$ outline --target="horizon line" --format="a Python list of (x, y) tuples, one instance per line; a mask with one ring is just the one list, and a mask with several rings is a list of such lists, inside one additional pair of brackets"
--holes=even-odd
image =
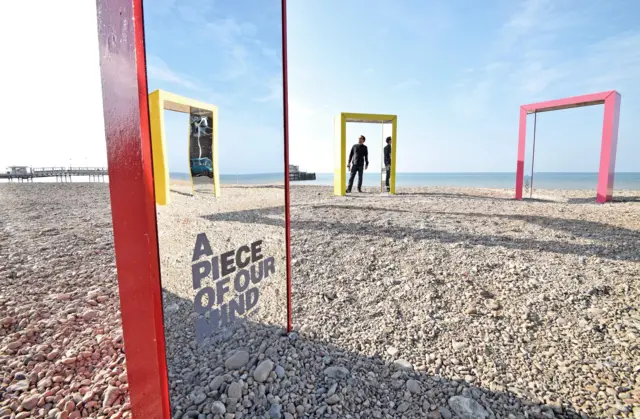
[[(463, 172), (458, 172), (454, 171), (448, 172), (415, 172), (407, 171), (405, 172), (396, 172), (396, 174), (435, 174), (439, 175), (454, 174), (511, 174), (515, 175), (516, 171), (485, 171)], [(220, 173), (220, 176), (245, 176), (268, 175), (284, 175), (286, 172), (256, 172), (254, 173)], [(598, 175), (598, 171), (590, 172), (584, 172), (580, 171), (576, 172), (544, 171), (540, 171), (533, 174), (581, 174)], [(640, 174), (640, 171), (616, 171), (615, 174)], [(323, 175), (333, 175), (333, 172), (314, 172), (310, 171), (305, 173), (313, 173)], [(189, 175), (189, 172), (170, 172), (170, 175), (174, 174), (181, 175)], [(373, 174), (378, 175), (378, 172), (366, 172), (363, 174)]]

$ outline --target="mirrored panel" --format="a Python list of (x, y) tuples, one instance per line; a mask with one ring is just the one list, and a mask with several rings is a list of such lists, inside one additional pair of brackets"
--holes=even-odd
[(229, 417), (261, 417), (272, 407), (268, 398), (256, 397), (282, 368), (275, 347), (287, 328), (287, 269), (285, 221), (285, 174), (282, 78), (282, 7), (279, 1), (252, 2), (240, 1), (205, 4), (196, 11), (181, 3), (146, 3), (144, 13), (152, 143), (167, 363), (172, 417)]

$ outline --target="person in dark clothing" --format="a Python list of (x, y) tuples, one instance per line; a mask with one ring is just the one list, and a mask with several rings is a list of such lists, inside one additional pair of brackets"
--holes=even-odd
[(362, 193), (363, 171), (367, 169), (369, 164), (368, 157), (368, 151), (367, 146), (363, 144), (366, 140), (362, 134), (358, 139), (358, 144), (353, 145), (349, 155), (348, 164), (348, 168), (350, 171), (350, 176), (346, 193), (350, 193), (352, 189), (353, 183), (356, 173), (358, 174), (358, 191)]
[(385, 183), (387, 192), (390, 192), (390, 186), (389, 184), (391, 168), (391, 137), (387, 137), (386, 140), (386, 144), (387, 144), (384, 148), (384, 161), (386, 172), (386, 178)]

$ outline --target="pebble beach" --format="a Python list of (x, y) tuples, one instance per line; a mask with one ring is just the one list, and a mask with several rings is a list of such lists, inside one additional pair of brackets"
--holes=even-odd
[[(284, 268), (284, 189), (276, 185), (224, 186), (219, 200), (201, 192), (192, 197), (186, 184), (173, 184), (170, 204), (157, 210), (172, 416), (178, 418), (541, 418), (640, 417), (640, 191), (616, 191), (615, 202), (598, 206), (591, 191), (536, 191), (534, 199), (516, 202), (510, 190), (450, 188), (400, 188), (397, 196), (384, 196), (371, 188), (348, 197), (332, 197), (332, 187), (293, 185), (291, 191), (293, 333), (286, 335), (286, 288)], [(0, 418), (131, 418), (119, 305), (108, 184), (40, 184), (0, 184)], [(206, 230), (215, 255), (262, 238), (264, 254), (276, 259), (276, 273), (260, 284), (260, 307), (213, 343), (198, 345), (194, 337), (193, 289), (189, 275), (195, 234)]]

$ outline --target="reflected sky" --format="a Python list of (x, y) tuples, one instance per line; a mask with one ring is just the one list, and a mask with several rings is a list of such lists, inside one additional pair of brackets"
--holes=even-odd
[[(272, 0), (260, 2), (260, 7), (248, 7), (246, 2), (204, 2), (191, 0), (186, 2), (166, 1), (145, 4), (145, 27), (149, 91), (162, 89), (219, 107), (219, 161), (221, 173), (261, 173), (282, 171), (283, 141), (281, 9), (279, 1)], [(187, 159), (170, 158), (185, 153), (188, 130), (186, 116), (165, 111), (169, 171), (174, 172), (188, 172)]]

